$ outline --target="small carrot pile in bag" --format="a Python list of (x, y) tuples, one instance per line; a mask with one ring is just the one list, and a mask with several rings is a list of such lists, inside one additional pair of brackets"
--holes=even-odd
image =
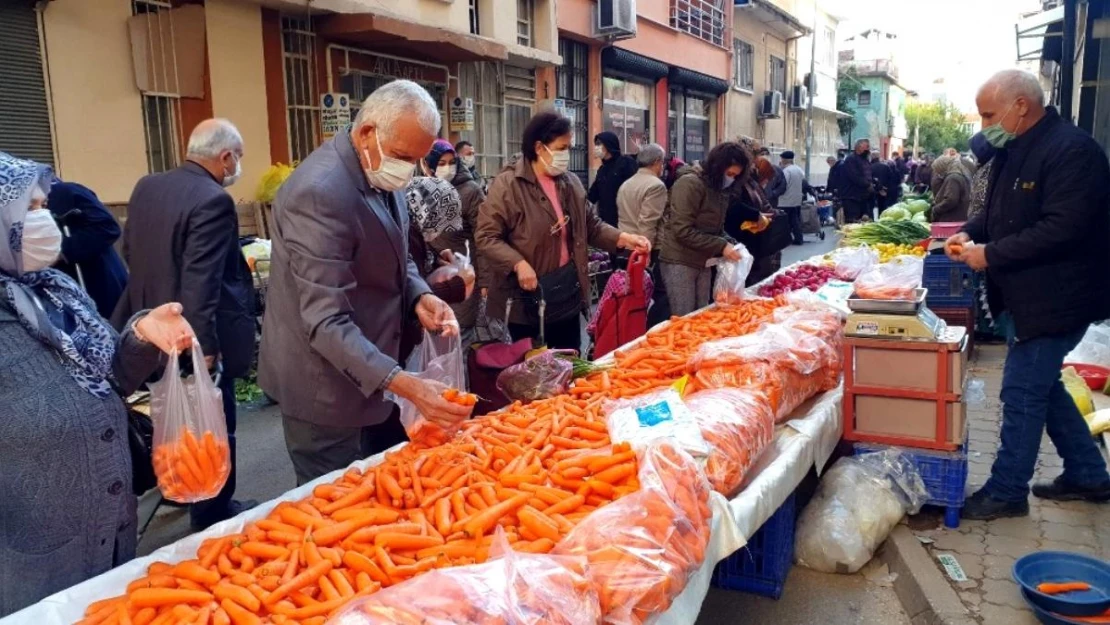
[(181, 503), (192, 503), (216, 497), (227, 481), (230, 471), (230, 454), (220, 391), (205, 370), (203, 354), (198, 343), (194, 340), (191, 353), (195, 374), (186, 379), (181, 378), (178, 353), (170, 354), (163, 377), (152, 385), (151, 415), (154, 428), (152, 461), (160, 490), (167, 499)]
[(898, 256), (886, 263), (876, 265), (859, 275), (854, 284), (855, 295), (860, 298), (868, 299), (913, 301), (916, 290), (921, 287), (924, 264), (923, 259), (913, 256)]
[[(418, 353), (413, 356), (409, 364), (410, 368), (419, 370), (412, 373), (418, 377), (439, 383), (443, 388), (441, 395), (445, 400), (461, 405), (472, 407), (477, 403), (477, 397), (464, 391), (466, 378), (460, 336), (442, 336), (425, 331)], [(457, 430), (450, 430), (428, 420), (417, 410), (416, 405), (406, 399), (390, 396), (400, 407), (400, 419), (412, 443), (421, 447), (432, 447), (448, 442)]]
[(714, 490), (728, 496), (737, 491), (742, 484), (747, 473), (774, 437), (775, 418), (764, 397), (760, 394), (749, 390), (723, 388), (703, 390), (684, 397), (684, 401), (694, 416), (704, 438), (711, 448), (704, 471)]

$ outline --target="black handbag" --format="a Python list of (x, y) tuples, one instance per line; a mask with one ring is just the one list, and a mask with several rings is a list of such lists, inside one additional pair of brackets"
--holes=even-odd
[(769, 226), (761, 232), (753, 233), (746, 231), (741, 231), (736, 238), (741, 243), (745, 246), (755, 259), (773, 255), (785, 249), (791, 245), (793, 240), (790, 228), (789, 219), (783, 211), (776, 210)]
[(560, 268), (539, 277), (537, 292), (525, 297), (524, 313), (530, 325), (538, 326), (541, 322), (540, 305), (545, 307), (543, 318), (545, 323), (561, 322), (581, 314), (583, 307), (582, 291), (577, 268), (573, 262), (569, 262)]
[(132, 464), (132, 491), (138, 497), (158, 484), (152, 462), (153, 434), (153, 425), (150, 417), (129, 406), (127, 412), (128, 440)]

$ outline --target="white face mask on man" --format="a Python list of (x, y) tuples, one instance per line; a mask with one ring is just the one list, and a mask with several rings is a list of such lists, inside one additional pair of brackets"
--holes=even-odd
[(406, 187), (414, 174), (414, 165), (406, 161), (386, 155), (382, 149), (379, 135), (375, 130), (375, 139), (381, 162), (377, 170), (372, 169), (370, 156), (367, 148), (362, 149), (367, 165), (364, 171), (369, 183), (377, 189), (388, 192), (396, 191)]
[(464, 166), (468, 168), (473, 168), (476, 163), (476, 159), (475, 155), (471, 154), (469, 155), (465, 155), (460, 158)]
[(27, 211), (23, 226), (22, 251), (23, 272), (36, 272), (50, 267), (60, 258), (62, 242), (62, 234), (50, 211), (44, 208)]
[(225, 174), (221, 185), (226, 188), (232, 186), (238, 181), (242, 174), (241, 163), (241, 158), (234, 155), (232, 155), (235, 160), (235, 168), (232, 174)]

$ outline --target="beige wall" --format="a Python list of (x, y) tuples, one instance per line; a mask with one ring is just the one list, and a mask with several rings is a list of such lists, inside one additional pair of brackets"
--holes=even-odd
[(131, 13), (130, 0), (58, 0), (47, 4), (44, 12), (46, 52), (48, 62), (59, 175), (63, 178), (91, 187), (104, 202), (123, 202), (128, 199), (134, 184), (147, 170), (141, 99), (134, 82), (129, 38), (126, 23)]
[(228, 190), (237, 201), (253, 199), (258, 182), (270, 164), (270, 152), (262, 41), (261, 11), (258, 5), (228, 0), (206, 0), (206, 21), (209, 68), (212, 93), (213, 115), (230, 119), (238, 128), (244, 139), (245, 157), (242, 163), (242, 178)]
[[(761, 23), (750, 17), (746, 10), (736, 10), (732, 35), (752, 45), (754, 57), (753, 90), (751, 94), (733, 89), (726, 95), (726, 133), (723, 138), (734, 138), (740, 135), (752, 136), (777, 151), (789, 146), (792, 140), (792, 115), (785, 105), (788, 94), (784, 92), (784, 105), (780, 111), (782, 118), (759, 120), (758, 116), (764, 92), (768, 89), (770, 80), (769, 56), (773, 55), (787, 60), (787, 82), (788, 88), (795, 81), (791, 60), (787, 53), (789, 47), (785, 41), (767, 30)], [(730, 76), (730, 82), (735, 83), (734, 77)]]

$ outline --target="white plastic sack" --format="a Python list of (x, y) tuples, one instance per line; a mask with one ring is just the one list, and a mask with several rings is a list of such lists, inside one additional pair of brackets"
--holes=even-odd
[(875, 551), (905, 514), (915, 514), (928, 499), (928, 492), (913, 462), (905, 455), (894, 449), (866, 454), (840, 459), (823, 478), (817, 492), (800, 517), (796, 531), (795, 558), (797, 564), (820, 572), (849, 574), (856, 572), (871, 559)]
[(740, 252), (741, 258), (737, 261), (731, 261), (720, 258), (712, 258), (706, 266), (717, 266), (717, 274), (714, 286), (714, 301), (718, 304), (735, 304), (747, 298), (746, 287), (747, 278), (754, 264), (754, 259), (743, 244), (737, 243), (733, 247)]
[(686, 452), (699, 459), (705, 458), (711, 451), (703, 436), (696, 417), (682, 399), (678, 391), (672, 387), (633, 398), (611, 401), (603, 406), (611, 439), (614, 443), (629, 442), (635, 450), (645, 449), (652, 441), (670, 438)]
[(879, 262), (879, 255), (876, 250), (868, 246), (838, 248), (829, 254), (829, 259), (834, 263), (834, 270), (838, 278), (847, 281), (852, 281)]
[(1101, 323), (1091, 325), (1078, 345), (1065, 357), (1064, 362), (1074, 364), (1092, 364), (1110, 368), (1110, 327)]

